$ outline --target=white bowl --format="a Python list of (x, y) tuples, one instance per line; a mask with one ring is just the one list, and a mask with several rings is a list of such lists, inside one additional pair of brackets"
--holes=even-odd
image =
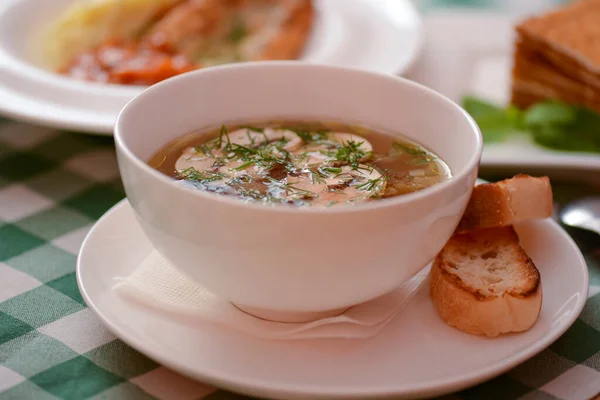
[[(149, 88), (130, 102), (118, 116), (115, 134), (119, 164), (127, 196), (147, 236), (161, 254), (183, 273), (216, 294), (259, 316), (281, 320), (301, 320), (329, 314), (382, 295), (396, 288), (429, 263), (450, 237), (467, 205), (477, 174), (483, 143), (478, 127), (463, 109), (438, 93), (405, 79), (359, 70), (294, 62), (259, 62), (204, 69), (173, 78)], [(446, 161), (453, 173), (453, 179), (415, 193), (354, 206), (332, 208), (328, 210), (242, 203), (237, 199), (185, 188), (146, 164), (152, 154), (170, 141), (186, 133), (224, 123), (263, 120), (271, 118), (341, 120), (399, 133), (429, 148)]]

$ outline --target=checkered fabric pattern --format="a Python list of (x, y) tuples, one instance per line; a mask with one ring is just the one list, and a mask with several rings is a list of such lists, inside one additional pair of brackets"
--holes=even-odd
[[(118, 173), (112, 139), (65, 133), (0, 119), (0, 399), (59, 399), (70, 400), (93, 399), (191, 399), (230, 400), (247, 398), (191, 381), (161, 366), (124, 344), (104, 328), (83, 301), (76, 284), (75, 271), (76, 256), (86, 232), (101, 215), (124, 196)], [(586, 236), (577, 240), (586, 255), (591, 275), (591, 295), (580, 318), (560, 339), (537, 356), (504, 375), (476, 387), (444, 398), (451, 399), (588, 399), (600, 392), (600, 242), (597, 237)], [(557, 201), (563, 201), (576, 194), (571, 187), (555, 187)], [(498, 2), (463, 0), (456, 3), (480, 6)], [(432, 0), (424, 3), (453, 3), (449, 0)]]
[[(119, 178), (112, 139), (71, 134), (5, 121), (0, 126), (0, 399), (60, 399), (69, 400), (92, 399), (241, 399), (245, 397), (214, 389), (186, 379), (162, 367), (124, 344), (105, 329), (85, 304), (78, 290), (75, 275), (76, 256), (85, 234), (101, 215), (124, 196)], [(591, 296), (581, 316), (569, 331), (547, 350), (501, 377), (447, 398), (452, 399), (588, 399), (600, 391), (600, 241), (595, 236), (579, 242), (586, 253), (592, 279)]]

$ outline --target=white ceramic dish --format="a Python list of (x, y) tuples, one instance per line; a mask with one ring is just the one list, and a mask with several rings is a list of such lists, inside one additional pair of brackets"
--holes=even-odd
[[(184, 274), (247, 311), (268, 319), (283, 320), (272, 315), (287, 314), (290, 319), (312, 320), (314, 315), (324, 313), (338, 314), (342, 310), (385, 294), (406, 281), (427, 264), (449, 239), (466, 207), (477, 175), (482, 145), (479, 130), (470, 117), (459, 107), (434, 91), (404, 79), (357, 69), (311, 65), (300, 62), (263, 62), (238, 64), (192, 72), (155, 85), (131, 101), (119, 115), (115, 130), (117, 156), (125, 190), (144, 230), (159, 252)], [(148, 166), (147, 162), (155, 152), (184, 134), (233, 122), (249, 123), (274, 119), (337, 121), (362, 124), (391, 134), (402, 135), (430, 149), (447, 163), (453, 178), (418, 192), (353, 206), (336, 206), (328, 209), (305, 207), (273, 207), (242, 202), (237, 199), (187, 188)], [(234, 90), (238, 90), (237, 96), (219, 96)], [(202, 254), (203, 263), (198, 265), (198, 254)]]
[[(456, 12), (448, 11), (428, 15), (424, 22), (427, 41), (421, 56), (407, 77), (434, 89), (460, 104), (463, 95), (471, 94), (503, 105), (509, 101), (514, 35), (514, 26), (523, 16), (514, 16), (497, 13), (467, 12)], [(520, 167), (547, 169), (579, 169), (600, 171), (600, 155), (574, 152), (563, 152), (550, 150), (524, 139), (512, 139), (503, 144), (485, 144), (481, 167)]]
[(413, 398), (434, 396), (456, 391), (494, 377), (535, 355), (553, 342), (574, 322), (584, 305), (588, 292), (588, 272), (582, 256), (576, 245), (558, 225), (550, 220), (525, 223), (517, 228), (525, 249), (539, 268), (543, 283), (543, 303), (539, 319), (532, 329), (524, 333), (489, 339), (471, 336), (446, 325), (439, 319), (424, 287), (411, 302), (378, 336), (366, 341), (327, 340), (295, 341), (268, 341), (255, 339), (235, 332), (168, 316), (127, 301), (113, 291), (114, 277), (127, 276), (152, 250), (152, 246), (137, 223), (128, 201), (123, 201), (101, 218), (87, 236), (78, 259), (77, 274), (79, 286), (85, 300), (111, 331), (131, 346), (160, 363), (190, 377), (227, 389), (261, 397), (296, 399), (363, 399), (373, 396), (398, 396), (392, 398)]
[[(114, 123), (119, 111), (131, 98), (140, 92), (142, 88), (77, 82), (50, 72), (43, 68), (43, 59), (39, 50), (40, 28), (52, 21), (74, 0), (1, 0), (0, 5), (0, 113), (13, 118), (52, 127), (108, 135), (112, 135)], [(312, 37), (301, 61), (361, 68), (384, 73), (403, 73), (416, 56), (421, 44), (421, 24), (418, 14), (409, 0), (316, 0), (318, 15)]]

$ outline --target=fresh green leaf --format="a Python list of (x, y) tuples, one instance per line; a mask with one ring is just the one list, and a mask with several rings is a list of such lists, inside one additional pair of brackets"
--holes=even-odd
[(568, 122), (565, 118), (559, 123), (540, 125), (531, 127), (532, 136), (535, 142), (543, 146), (557, 150), (567, 151), (588, 152), (595, 152), (600, 153), (600, 115), (590, 110), (582, 108), (572, 107), (573, 117)]
[(474, 119), (490, 117), (488, 116), (492, 115), (505, 115), (505, 110), (503, 108), (483, 100), (470, 96), (464, 96), (462, 103), (463, 107)]
[(575, 107), (565, 104), (557, 102), (545, 102), (543, 103), (535, 104), (525, 111), (523, 119), (524, 125), (529, 128), (542, 126), (561, 125), (572, 123), (577, 119), (577, 110)]
[(463, 98), (463, 108), (474, 118), (480, 129), (485, 143), (500, 142), (522, 129), (522, 112), (515, 107), (503, 108), (488, 102), (469, 96)]
[(468, 96), (463, 99), (463, 106), (468, 113), (472, 115), (482, 131), (485, 143), (498, 142), (516, 134), (527, 134), (539, 145), (556, 150), (586, 152), (600, 152), (600, 115), (591, 110), (557, 101), (545, 101), (536, 104), (523, 111), (511, 106), (503, 108), (473, 97)]

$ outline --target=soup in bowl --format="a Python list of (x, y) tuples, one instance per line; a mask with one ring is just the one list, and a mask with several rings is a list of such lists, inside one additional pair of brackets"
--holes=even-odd
[(339, 312), (392, 291), (429, 263), (453, 233), (466, 206), (477, 175), (482, 148), (481, 135), (475, 123), (460, 107), (436, 92), (405, 79), (358, 70), (296, 62), (256, 62), (210, 68), (185, 74), (152, 86), (131, 101), (118, 116), (115, 133), (118, 158), (126, 194), (146, 235), (163, 257), (186, 276), (244, 310), (263, 318), (285, 321), (304, 321)]
[(334, 123), (289, 122), (285, 121), (236, 126), (232, 129), (224, 124), (216, 131), (199, 132), (186, 135), (168, 144), (151, 158), (149, 165), (189, 187), (220, 195), (236, 197), (245, 202), (302, 207), (323, 207), (346, 206), (406, 194), (434, 185), (452, 177), (449, 168), (439, 157), (419, 145), (390, 134), (383, 134), (367, 128)]

